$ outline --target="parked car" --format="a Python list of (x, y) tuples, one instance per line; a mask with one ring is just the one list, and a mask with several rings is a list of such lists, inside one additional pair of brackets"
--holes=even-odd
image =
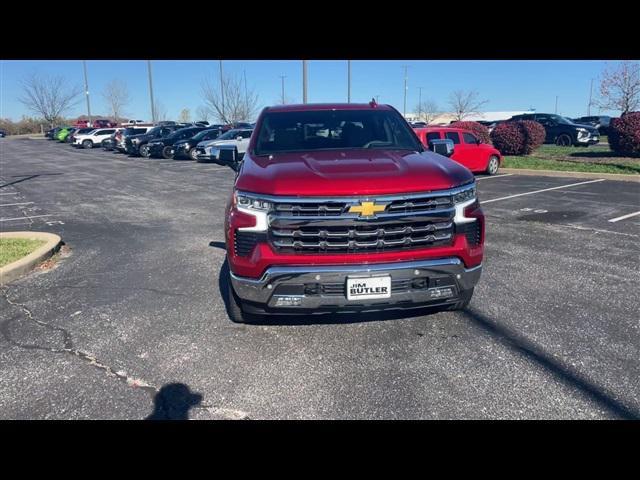
[(204, 141), (197, 144), (195, 156), (197, 162), (202, 163), (209, 162), (220, 163), (219, 155), (220, 151), (218, 147), (222, 145), (233, 146), (239, 159), (242, 158), (249, 144), (250, 138), (253, 130), (247, 129), (232, 129), (222, 134), (214, 140)]
[(114, 138), (115, 142), (115, 150), (119, 153), (127, 153), (127, 145), (126, 147), (127, 138), (132, 137), (138, 135), (142, 135), (148, 132), (155, 127), (153, 126), (144, 126), (137, 125), (125, 128), (121, 131), (116, 133)]
[(212, 129), (208, 128), (201, 131), (191, 138), (178, 141), (173, 145), (173, 159), (190, 158), (193, 160), (197, 160), (197, 152), (195, 147), (201, 142), (204, 142), (217, 139), (222, 133), (221, 129), (217, 128)]
[(76, 136), (73, 145), (76, 147), (89, 148), (93, 148), (96, 146), (100, 146), (102, 141), (107, 138), (115, 132), (115, 128), (108, 128), (106, 129), (95, 129), (87, 134), (81, 135)]
[(115, 129), (113, 134), (101, 142), (101, 145), (105, 151), (112, 151), (116, 149), (117, 141), (121, 136), (122, 132), (126, 129), (123, 127), (119, 127)]
[(556, 114), (534, 113), (536, 114), (525, 114), (513, 116), (510, 121), (523, 120), (533, 120), (542, 124), (546, 131), (545, 143), (553, 143), (559, 146), (587, 146), (599, 143), (599, 134), (597, 129), (591, 125), (577, 124), (566, 118)]
[(122, 123), (121, 125), (124, 127), (125, 126), (130, 126), (142, 124), (146, 123), (142, 120), (127, 120), (127, 121)]
[(174, 121), (173, 124), (167, 125), (159, 125), (150, 129), (146, 133), (130, 136), (126, 136), (125, 141), (125, 149), (128, 154), (134, 156), (147, 156), (148, 143), (149, 141), (165, 137), (182, 127), (177, 126)]
[(587, 116), (574, 119), (571, 120), (577, 124), (583, 124), (590, 125), (598, 129), (599, 135), (608, 135), (609, 131), (609, 128), (612, 117), (608, 116)]
[(145, 156), (149, 158), (157, 158), (161, 157), (167, 159), (173, 158), (174, 149), (173, 146), (177, 141), (189, 139), (206, 128), (201, 126), (189, 127), (181, 128), (171, 133), (170, 135), (149, 141)]
[[(257, 315), (283, 314), (310, 314), (412, 308), (427, 306), (455, 310), (468, 306), (482, 270), (485, 219), (476, 194), (474, 174), (457, 162), (427, 150), (395, 107), (372, 104), (326, 104), (280, 105), (263, 109), (242, 162), (232, 158), (227, 162), (237, 173), (225, 213), (226, 258), (230, 269), (227, 280), (229, 317), (236, 322), (252, 322)], [(448, 152), (453, 142), (445, 139), (440, 141)]]
[(72, 144), (74, 143), (75, 139), (78, 135), (84, 135), (89, 133), (96, 129), (92, 127), (86, 127), (88, 128), (83, 128), (75, 129), (73, 132), (68, 135), (65, 141)]
[(463, 165), (473, 172), (482, 173), (493, 175), (497, 173), (499, 168), (503, 162), (503, 158), (501, 154), (496, 148), (491, 145), (482, 143), (472, 132), (463, 129), (451, 127), (428, 127), (414, 129), (422, 143), (429, 149), (433, 149), (433, 140), (449, 139), (453, 141), (454, 147), (454, 151), (450, 158)]
[(75, 130), (74, 127), (64, 127), (60, 129), (56, 135), (56, 140), (61, 143), (65, 142), (66, 138), (70, 134)]
[(7, 136), (7, 132), (5, 130), (1, 129), (0, 130), (0, 138), (3, 138)]

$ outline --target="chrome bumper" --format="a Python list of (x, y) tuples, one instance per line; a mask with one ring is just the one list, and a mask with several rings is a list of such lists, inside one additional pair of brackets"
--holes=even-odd
[[(480, 278), (482, 265), (469, 269), (457, 258), (440, 259), (397, 263), (354, 265), (270, 267), (260, 279), (252, 279), (231, 274), (231, 282), (234, 290), (240, 299), (266, 308), (285, 309), (291, 311), (305, 309), (351, 309), (360, 310), (366, 308), (380, 309), (395, 308), (410, 308), (417, 305), (430, 304), (454, 303), (462, 290), (469, 290), (477, 284)], [(342, 284), (346, 286), (346, 277), (374, 276), (390, 275), (392, 282), (410, 281), (407, 287), (392, 292), (390, 298), (352, 301), (347, 300), (345, 292), (341, 294), (324, 294), (320, 293), (308, 295), (304, 291), (306, 284)], [(298, 304), (294, 306), (276, 305), (280, 297), (296, 297)], [(428, 287), (413, 288), (411, 282), (426, 278)], [(450, 294), (440, 295), (436, 290), (445, 291), (449, 287)]]

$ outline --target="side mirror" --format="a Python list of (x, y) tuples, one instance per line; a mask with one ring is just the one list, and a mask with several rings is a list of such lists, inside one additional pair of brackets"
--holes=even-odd
[(454, 144), (452, 140), (448, 139), (435, 139), (430, 142), (431, 149), (436, 153), (449, 157), (454, 153)]
[(236, 139), (238, 141), (242, 141), (243, 139), (243, 137), (241, 136), (237, 136)]
[(238, 153), (236, 147), (232, 145), (221, 145), (216, 147), (217, 155), (215, 151), (212, 151), (213, 157), (214, 157), (213, 162), (223, 166), (227, 166), (233, 170), (237, 172), (239, 168), (239, 164)]
[(480, 139), (476, 139), (476, 144), (479, 145), (482, 143)]

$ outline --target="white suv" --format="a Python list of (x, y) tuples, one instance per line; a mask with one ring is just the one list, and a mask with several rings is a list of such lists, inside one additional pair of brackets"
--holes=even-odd
[(86, 134), (75, 137), (74, 143), (74, 147), (92, 148), (96, 146), (100, 146), (103, 140), (108, 138), (115, 133), (116, 129), (114, 128), (103, 128), (94, 130)]
[(218, 158), (219, 154), (218, 146), (234, 146), (239, 159), (243, 157), (248, 147), (251, 135), (254, 130), (248, 129), (232, 129), (219, 136), (214, 140), (206, 141), (198, 143), (196, 147), (196, 160), (201, 163), (211, 161), (215, 162)]

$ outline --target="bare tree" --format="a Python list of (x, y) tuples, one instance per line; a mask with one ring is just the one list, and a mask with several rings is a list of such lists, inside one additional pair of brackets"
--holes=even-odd
[(179, 115), (178, 121), (183, 123), (187, 123), (191, 121), (191, 116), (190, 109), (186, 108), (182, 109)]
[(436, 102), (432, 100), (423, 100), (422, 102), (418, 103), (415, 109), (419, 119), (424, 121), (428, 124), (432, 123), (435, 119), (440, 113)]
[(154, 98), (154, 107), (156, 122), (169, 120), (168, 119), (168, 115), (166, 107), (156, 98), (155, 100)]
[(221, 121), (221, 123), (230, 124), (241, 121), (249, 121), (253, 119), (257, 113), (258, 109), (258, 94), (252, 89), (247, 89), (246, 86), (239, 77), (235, 77), (228, 75), (224, 75), (222, 79), (222, 93), (220, 90), (220, 80), (205, 79), (202, 84), (202, 94), (206, 105), (215, 117)]
[(24, 78), (21, 82), (23, 91), (22, 96), (17, 99), (30, 110), (40, 115), (53, 127), (55, 122), (60, 120), (65, 112), (78, 103), (80, 99), (79, 95), (83, 92), (80, 86), (67, 87), (65, 78), (61, 76), (50, 76), (33, 73)]
[(485, 100), (480, 100), (477, 91), (470, 91), (466, 92), (461, 90), (456, 90), (449, 96), (449, 104), (454, 115), (454, 119), (457, 121), (461, 121), (472, 115), (480, 113), (480, 109), (489, 101)]
[(196, 113), (198, 120), (206, 121), (208, 122), (211, 117), (211, 113), (210, 109), (203, 105), (202, 105), (197, 108)]
[(102, 95), (106, 102), (109, 109), (110, 115), (118, 123), (119, 123), (124, 114), (124, 108), (131, 102), (126, 83), (118, 79), (114, 79), (109, 82), (103, 91)]
[(640, 106), (640, 63), (631, 61), (623, 61), (617, 67), (607, 66), (602, 75), (602, 79), (600, 83), (600, 98), (596, 104), (602, 109), (619, 110), (623, 113), (639, 110)]

